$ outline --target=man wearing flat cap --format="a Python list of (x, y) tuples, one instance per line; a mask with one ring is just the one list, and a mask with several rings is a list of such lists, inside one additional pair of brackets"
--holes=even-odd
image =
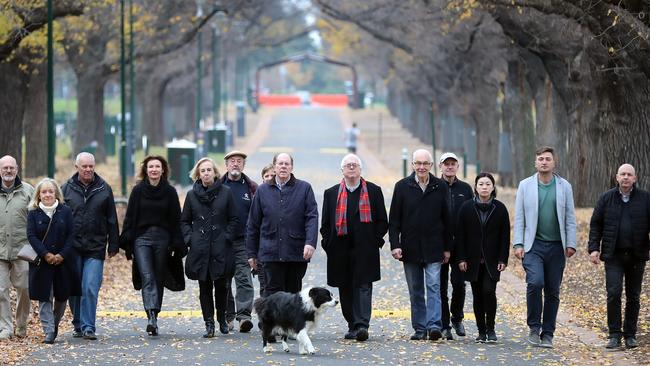
[(234, 276), (236, 288), (236, 297), (232, 296), (232, 280), (229, 281), (229, 293), (227, 305), (227, 318), (231, 331), (234, 327), (234, 320), (239, 320), (239, 330), (244, 333), (249, 332), (253, 326), (251, 316), (254, 294), (253, 284), (245, 246), (245, 240), (246, 225), (253, 196), (257, 189), (258, 184), (243, 173), (247, 156), (244, 152), (234, 150), (224, 156), (227, 172), (222, 178), (222, 183), (228, 186), (231, 190), (235, 199), (239, 221), (234, 237), (233, 248), (235, 259), (235, 271)]

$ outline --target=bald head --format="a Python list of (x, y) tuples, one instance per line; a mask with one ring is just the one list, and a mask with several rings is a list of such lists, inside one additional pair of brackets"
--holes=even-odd
[(2, 185), (8, 188), (13, 187), (18, 171), (18, 167), (17, 162), (15, 158), (9, 155), (4, 155), (0, 160), (0, 173), (2, 180)]
[(616, 179), (618, 183), (620, 190), (625, 193), (629, 193), (636, 181), (636, 175), (634, 167), (630, 164), (625, 163), (621, 165), (618, 169), (616, 176)]

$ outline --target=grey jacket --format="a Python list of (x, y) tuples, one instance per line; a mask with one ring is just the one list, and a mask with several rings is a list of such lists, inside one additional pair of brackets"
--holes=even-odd
[(28, 243), (26, 225), (27, 227), (27, 221), (28, 205), (34, 194), (34, 188), (29, 184), (21, 181), (17, 176), (14, 189), (10, 194), (0, 190), (0, 260), (16, 260), (18, 253), (23, 246)]
[[(515, 219), (513, 237), (513, 245), (523, 245), (526, 253), (531, 249), (537, 232), (538, 212), (538, 172), (532, 176), (522, 180), (519, 184), (516, 196), (515, 209)], [(571, 184), (566, 180), (555, 174), (556, 182), (556, 206), (562, 243), (564, 248), (570, 247), (577, 250), (576, 241), (576, 220), (573, 194)]]

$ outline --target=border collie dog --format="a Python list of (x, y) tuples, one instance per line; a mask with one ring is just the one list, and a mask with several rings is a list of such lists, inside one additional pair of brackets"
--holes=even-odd
[(272, 352), (272, 347), (268, 344), (268, 339), (276, 333), (282, 336), (282, 346), (285, 353), (290, 351), (287, 341), (288, 336), (295, 336), (299, 344), (299, 354), (314, 354), (315, 350), (307, 333), (314, 329), (327, 308), (336, 306), (339, 302), (333, 299), (332, 293), (327, 289), (320, 287), (308, 287), (297, 293), (278, 292), (264, 298), (258, 298), (254, 304), (255, 310), (258, 315), (262, 336), (264, 352)]

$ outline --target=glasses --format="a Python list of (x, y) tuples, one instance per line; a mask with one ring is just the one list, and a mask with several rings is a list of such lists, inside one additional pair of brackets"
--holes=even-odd
[(347, 168), (353, 170), (360, 166), (359, 164), (353, 163), (342, 164), (342, 168)]
[(414, 161), (412, 164), (415, 166), (429, 167), (433, 164), (430, 162), (425, 161), (425, 162), (418, 161)]

